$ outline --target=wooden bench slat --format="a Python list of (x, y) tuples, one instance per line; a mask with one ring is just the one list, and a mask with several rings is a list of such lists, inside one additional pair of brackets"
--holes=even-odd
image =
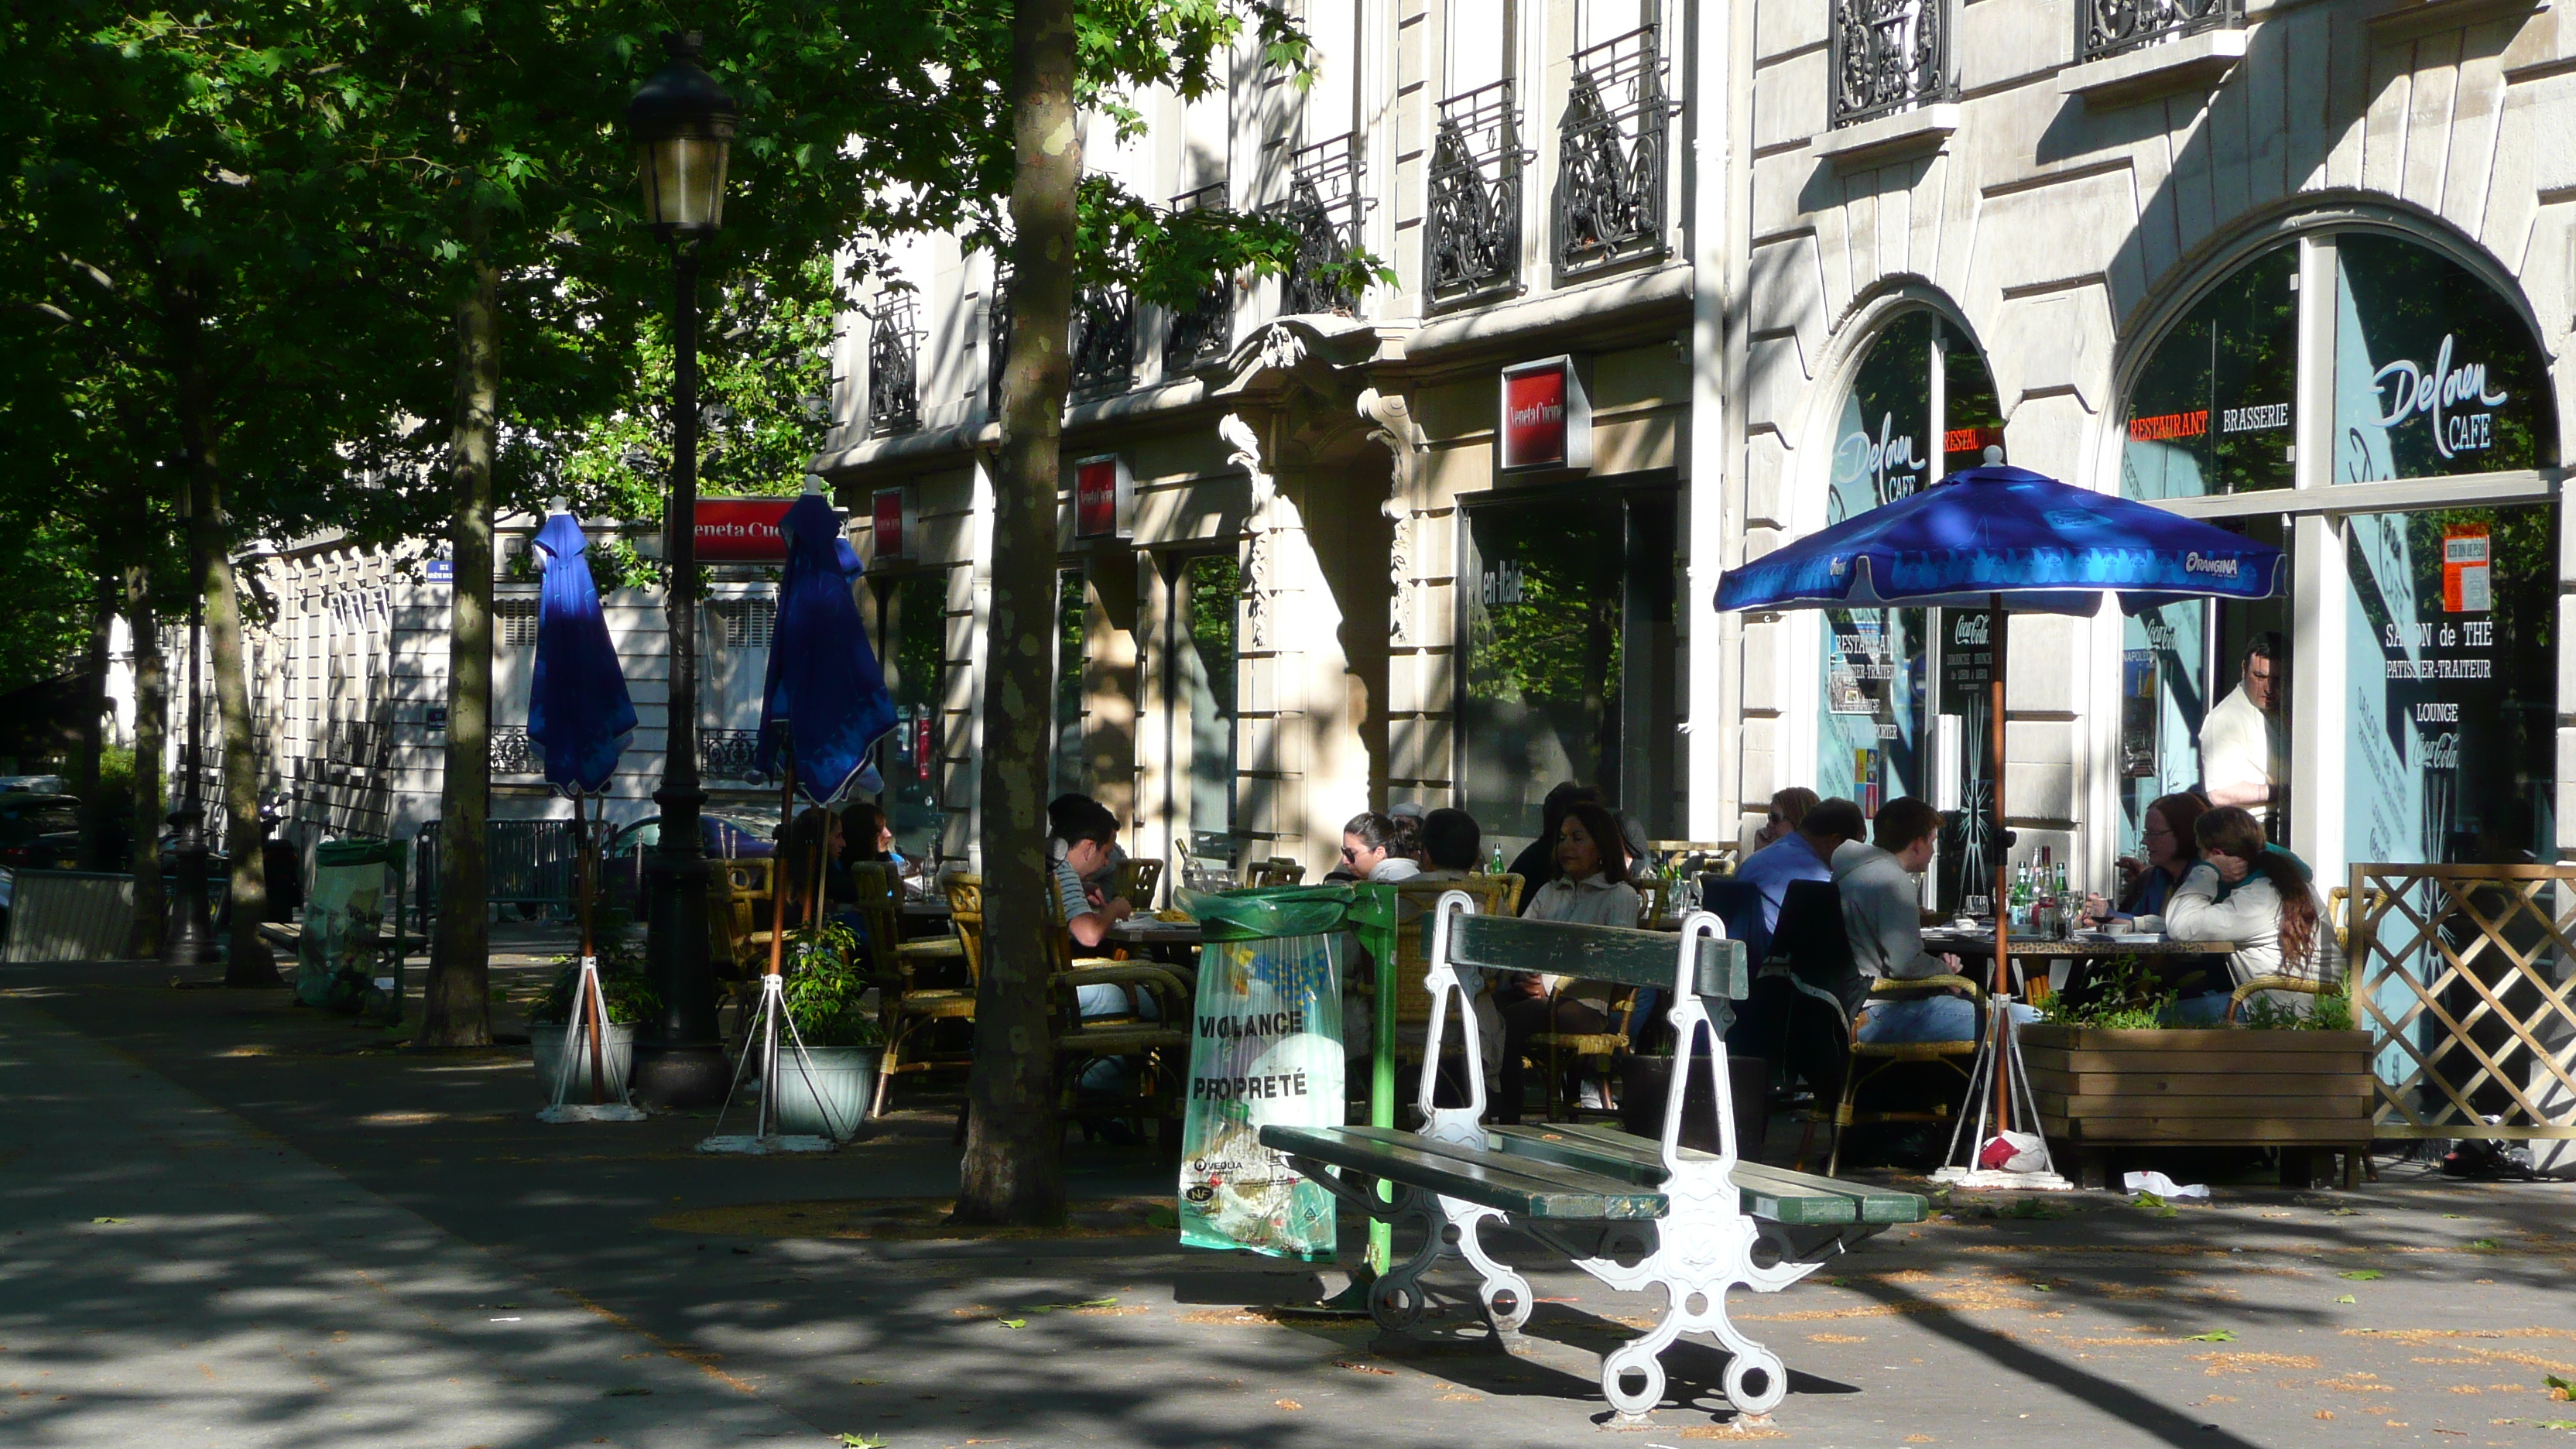
[[(1669, 989), (1673, 982), (1681, 937), (1671, 933), (1537, 920), (1494, 914), (1463, 915), (1452, 923), (1449, 936), (1450, 958), (1454, 963), (1501, 971), (1535, 972)], [(1741, 1000), (1748, 994), (1749, 980), (1741, 943), (1719, 937), (1703, 937), (1699, 942), (1695, 966), (1695, 991), (1703, 997)]]
[(1272, 1126), (1261, 1129), (1259, 1142), (1265, 1147), (1427, 1190), (1530, 1219), (1558, 1221), (1652, 1220), (1665, 1215), (1668, 1200), (1660, 1192), (1633, 1189), (1628, 1183), (1564, 1171), (1542, 1172), (1540, 1165), (1382, 1129), (1341, 1127), (1307, 1128)]
[[(1731, 1176), (1742, 1195), (1742, 1210), (1758, 1218), (1797, 1226), (1859, 1222), (1879, 1225), (1924, 1221), (1929, 1205), (1920, 1195), (1827, 1178), (1739, 1160)], [(1505, 1152), (1537, 1156), (1571, 1166), (1619, 1174), (1648, 1187), (1660, 1186), (1662, 1171), (1660, 1144), (1601, 1124), (1550, 1124), (1543, 1127), (1489, 1127), (1489, 1136)], [(1713, 1155), (1683, 1147), (1683, 1160), (1713, 1160)]]

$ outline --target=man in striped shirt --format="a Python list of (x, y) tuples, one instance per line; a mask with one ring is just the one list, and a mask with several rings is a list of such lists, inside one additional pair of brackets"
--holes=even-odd
[[(1091, 905), (1082, 880), (1106, 866), (1118, 833), (1117, 819), (1106, 807), (1086, 798), (1077, 797), (1056, 801), (1049, 850), (1060, 915), (1077, 948), (1096, 951), (1107, 940), (1110, 929), (1133, 913), (1133, 906), (1123, 898), (1111, 897), (1098, 906)], [(1114, 984), (1092, 983), (1076, 987), (1078, 1009), (1084, 1018), (1128, 1015), (1136, 1009), (1125, 991)]]

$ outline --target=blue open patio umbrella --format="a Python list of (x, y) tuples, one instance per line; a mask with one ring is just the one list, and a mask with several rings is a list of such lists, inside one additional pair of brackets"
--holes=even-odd
[[(2278, 591), (2282, 550), (2145, 504), (2080, 489), (2020, 468), (1990, 463), (1960, 471), (1914, 493), (1788, 544), (1721, 576), (1715, 602), (1719, 612), (1844, 607), (1937, 606), (2084, 615), (2097, 613), (2105, 594), (2117, 594), (2132, 615), (2188, 598), (2260, 599)], [(1989, 719), (1995, 758), (2002, 759), (2005, 639), (1997, 638)], [(1998, 989), (2007, 981), (2006, 927), (1998, 910), (1996, 960)], [(1998, 769), (1992, 806), (1998, 847), (2006, 846), (2002, 784)], [(2006, 898), (2005, 850), (1995, 851), (1995, 901)]]
[[(2281, 550), (2141, 503), (2078, 488), (1992, 460), (1782, 547), (1721, 576), (1715, 603), (1719, 611), (1883, 606), (1988, 608), (1998, 613), (1998, 636), (2008, 634), (2009, 611), (2094, 615), (2109, 592), (2133, 615), (2191, 597), (2259, 599), (2277, 592), (2283, 560)], [(1988, 1080), (1983, 1062), (1993, 1058), (1991, 1103), (1998, 1132), (2009, 1128), (2013, 1095), (2008, 1064), (2019, 1058), (1997, 1042), (2007, 1034), (2001, 1001), (2010, 992), (2005, 814), (2002, 774), (2007, 637), (1997, 637), (1990, 683), (1990, 747), (1997, 765), (1992, 793), (1995, 921), (1994, 993), (1968, 1111), (1961, 1112), (1960, 1129), (1975, 1115), (1982, 1139), (1985, 1118), (1973, 1109)]]
[(797, 791), (818, 806), (837, 809), (857, 794), (882, 788), (868, 755), (877, 741), (896, 726), (896, 711), (853, 597), (852, 584), (864, 570), (842, 535), (839, 517), (820, 492), (808, 491), (780, 520), (789, 553), (780, 586), (779, 610), (763, 693), (756, 766), (765, 773), (775, 772), (781, 744), (792, 742)]

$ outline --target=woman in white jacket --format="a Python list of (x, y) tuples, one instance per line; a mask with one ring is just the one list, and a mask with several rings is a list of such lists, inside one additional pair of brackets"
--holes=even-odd
[[(2235, 987), (2265, 976), (2289, 976), (2321, 981), (2333, 981), (2340, 957), (2307, 869), (2289, 853), (2270, 848), (2255, 817), (2240, 807), (2218, 807), (2201, 816), (2194, 827), (2201, 858), (2167, 900), (2162, 925), (2176, 941), (2228, 941), (2237, 947), (2230, 957), (2230, 973)], [(2222, 990), (2181, 1002), (2179, 1014), (2185, 1021), (2216, 1021), (2224, 1017), (2230, 993)], [(2291, 993), (2270, 993), (2284, 1005), (2297, 1002)]]

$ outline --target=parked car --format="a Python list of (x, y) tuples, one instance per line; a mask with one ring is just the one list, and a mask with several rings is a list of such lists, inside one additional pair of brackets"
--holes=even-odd
[(0, 794), (0, 865), (29, 869), (68, 869), (78, 858), (81, 807), (77, 798), (66, 794), (16, 791)]
[[(648, 851), (658, 844), (662, 818), (656, 815), (628, 824), (612, 834), (603, 851), (602, 885), (604, 898), (641, 916), (643, 875)], [(765, 858), (776, 854), (775, 823), (728, 815), (702, 814), (700, 818), (701, 841), (708, 857), (716, 859)]]

